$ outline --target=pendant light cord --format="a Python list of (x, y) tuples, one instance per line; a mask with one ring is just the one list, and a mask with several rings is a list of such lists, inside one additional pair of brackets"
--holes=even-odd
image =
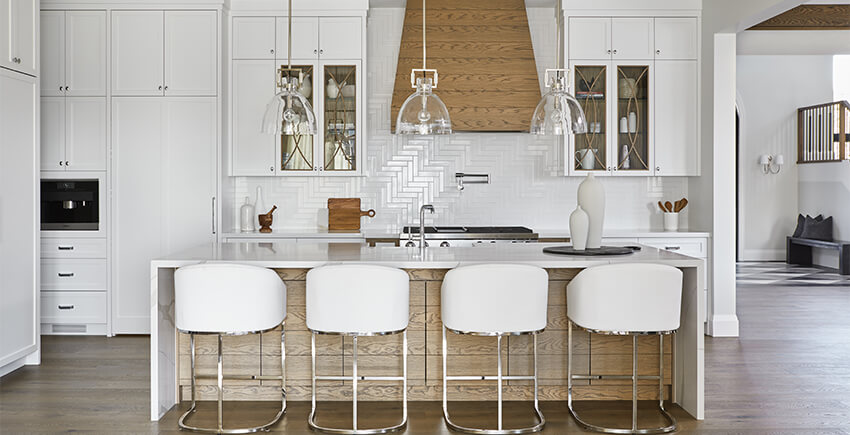
[(562, 57), (563, 45), (563, 27), (562, 22), (563, 16), (561, 0), (556, 0), (556, 11), (557, 33), (556, 63), (558, 69), (564, 69)]
[(292, 0), (288, 0), (288, 10), (289, 8), (288, 18), (288, 68), (291, 68), (291, 56), (292, 34)]
[[(422, 35), (423, 43), (423, 69), (427, 69), (426, 62), (426, 57), (427, 59), (426, 52), (426, 0), (422, 0), (422, 10), (423, 18), (422, 16), (423, 28), (423, 37)], [(423, 76), (425, 73), (423, 70)]]

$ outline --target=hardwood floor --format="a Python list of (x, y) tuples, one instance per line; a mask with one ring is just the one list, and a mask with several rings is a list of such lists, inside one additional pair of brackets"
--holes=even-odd
[[(739, 339), (706, 339), (706, 421), (696, 422), (674, 406), (673, 413), (680, 419), (681, 433), (720, 434), (850, 434), (850, 287), (822, 286), (817, 287), (739, 286), (738, 301), (741, 335)], [(149, 341), (147, 337), (43, 337), (43, 365), (36, 367), (26, 367), (0, 379), (0, 434), (76, 432), (117, 434), (178, 433), (175, 422), (183, 410), (172, 410), (160, 423), (149, 422)], [(439, 402), (410, 403), (410, 423), (405, 435), (450, 434), (444, 426)], [(240, 424), (247, 418), (253, 424), (273, 415), (276, 402), (225, 404), (225, 421)], [(463, 424), (494, 425), (494, 403), (468, 402), (453, 404), (453, 417)], [(541, 407), (548, 421), (544, 434), (582, 433), (565, 411), (564, 402), (544, 402)], [(389, 424), (400, 415), (400, 408), (393, 402), (361, 403), (360, 426)], [(308, 402), (290, 402), (287, 414), (272, 432), (307, 435)], [(580, 404), (596, 422), (626, 422), (628, 406), (621, 403), (586, 402)], [(319, 422), (326, 425), (350, 424), (350, 405), (347, 401), (320, 404)], [(530, 422), (530, 403), (508, 403), (505, 410), (506, 421), (519, 425)], [(646, 402), (643, 423), (651, 423), (654, 415)], [(213, 408), (205, 403), (199, 412), (212, 416)]]

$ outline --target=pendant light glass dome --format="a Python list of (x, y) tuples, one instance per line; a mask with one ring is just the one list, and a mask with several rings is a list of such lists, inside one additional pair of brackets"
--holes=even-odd
[(447, 108), (440, 98), (432, 92), (432, 79), (420, 77), (416, 79), (416, 91), (405, 100), (398, 114), (396, 126), (396, 134), (409, 134), (426, 135), (451, 134), (452, 130), (450, 117)]
[(543, 96), (537, 106), (531, 121), (530, 133), (540, 135), (555, 135), (582, 134), (587, 132), (587, 124), (584, 112), (576, 98), (569, 93), (568, 70), (564, 68), (562, 52), (564, 52), (563, 35), (563, 14), (561, 0), (556, 0), (557, 42), (556, 59), (557, 69), (547, 69), (544, 76), (548, 91)]
[[(536, 108), (531, 123), (530, 131), (532, 134), (545, 135), (552, 134), (556, 135), (577, 134), (587, 133), (587, 125), (584, 112), (578, 101), (568, 92), (566, 70), (547, 70), (546, 77), (549, 82), (547, 86), (549, 90), (542, 98)], [(555, 71), (551, 79), (548, 76), (550, 71)]]
[[(439, 97), (432, 90), (438, 86), (438, 74), (436, 69), (428, 69), (426, 62), (427, 57), (426, 44), (426, 1), (422, 0), (423, 69), (411, 69), (411, 86), (417, 90), (406, 99), (399, 110), (396, 125), (396, 134), (435, 135), (452, 134), (451, 121), (447, 107)], [(433, 73), (433, 79), (425, 76), (429, 73)], [(421, 73), (421, 77), (416, 77), (417, 73)]]
[(277, 86), (279, 90), (267, 105), (263, 119), (261, 130), (267, 134), (280, 135), (315, 135), (317, 131), (315, 115), (311, 104), (298, 90), (300, 83), (303, 79), (302, 70), (292, 67), (291, 62), (292, 21), (292, 0), (288, 1), (288, 68), (281, 67), (277, 72)]
[(313, 135), (317, 133), (315, 114), (310, 103), (297, 89), (299, 85), (299, 79), (285, 76), (286, 70), (282, 68), (279, 72), (278, 86), (280, 90), (267, 105), (263, 120), (263, 132), (276, 135)]

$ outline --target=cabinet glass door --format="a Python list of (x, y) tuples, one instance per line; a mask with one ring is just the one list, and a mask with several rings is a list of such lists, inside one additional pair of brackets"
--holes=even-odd
[(617, 157), (615, 170), (628, 172), (645, 171), (650, 171), (650, 141), (649, 134), (650, 118), (649, 105), (650, 91), (649, 87), (651, 71), (648, 65), (621, 65), (616, 65), (617, 117), (618, 122), (615, 148)]
[(347, 65), (325, 64), (323, 70), (325, 91), (323, 105), (323, 170), (328, 171), (356, 171), (357, 135), (357, 119), (358, 73), (356, 65)]
[[(296, 171), (310, 171), (314, 170), (315, 161), (314, 152), (314, 139), (318, 136), (310, 135), (281, 135), (280, 142), (280, 150), (278, 162), (278, 169), (285, 172)], [(303, 78), (298, 90), (310, 103), (315, 108), (315, 86), (314, 76), (315, 68), (311, 65), (292, 65), (293, 69), (300, 69)], [(291, 71), (290, 74), (297, 75), (298, 71)], [(306, 118), (301, 120), (306, 123)], [(286, 68), (286, 65), (281, 66)]]
[(606, 65), (575, 65), (574, 70), (574, 82), (575, 95), (585, 113), (588, 129), (587, 133), (575, 135), (572, 161), (574, 171), (589, 171), (593, 170), (602, 171), (606, 170), (607, 152), (607, 104), (608, 100), (607, 87), (607, 75), (608, 69)]

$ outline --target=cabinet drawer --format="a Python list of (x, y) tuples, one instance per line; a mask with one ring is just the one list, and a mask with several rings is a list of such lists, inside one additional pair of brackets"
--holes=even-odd
[(106, 258), (107, 248), (106, 239), (48, 239), (42, 238), (41, 243), (41, 258)]
[(704, 239), (660, 238), (641, 238), (640, 243), (660, 249), (669, 251), (692, 257), (702, 258), (706, 258), (706, 243)]
[(41, 323), (106, 323), (106, 293), (102, 292), (41, 292)]
[(107, 287), (107, 273), (106, 260), (78, 259), (44, 259), (41, 263), (41, 274), (42, 290), (57, 291), (74, 291), (78, 290), (95, 291), (105, 291)]

